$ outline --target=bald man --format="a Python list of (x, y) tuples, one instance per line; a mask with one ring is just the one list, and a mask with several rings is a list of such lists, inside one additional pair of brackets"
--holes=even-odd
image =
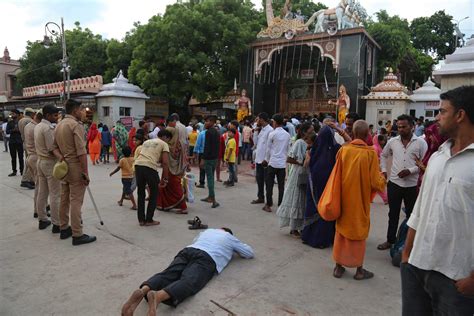
[[(332, 275), (337, 278), (341, 278), (345, 271), (345, 267), (357, 268), (354, 279), (361, 280), (372, 278), (375, 274), (363, 268), (366, 241), (370, 225), (370, 205), (372, 192), (384, 190), (385, 180), (379, 171), (379, 164), (377, 155), (373, 148), (365, 143), (370, 129), (366, 121), (359, 120), (354, 123), (352, 128), (354, 139), (349, 144), (342, 146), (337, 155), (336, 162), (328, 182), (334, 181), (335, 185), (327, 185), (318, 207), (321, 211), (321, 215), (324, 219), (324, 211), (321, 204), (326, 194), (332, 194), (332, 198), (340, 201), (341, 208), (340, 217), (336, 219), (336, 231), (333, 250), (333, 258), (336, 264)], [(329, 191), (338, 187), (342, 190)]]

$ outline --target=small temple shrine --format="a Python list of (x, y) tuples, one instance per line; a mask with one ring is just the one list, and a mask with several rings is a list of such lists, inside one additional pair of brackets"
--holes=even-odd
[(389, 73), (384, 77), (383, 81), (372, 88), (370, 93), (362, 98), (367, 101), (367, 106), (365, 118), (368, 123), (376, 125), (379, 120), (384, 122), (395, 119), (400, 115), (404, 114), (408, 114), (408, 109), (410, 102), (410, 97), (407, 93), (406, 87), (399, 83), (397, 75), (396, 77), (390, 69)]
[(133, 126), (138, 127), (138, 121), (142, 119), (145, 115), (145, 101), (149, 98), (140, 87), (129, 83), (128, 79), (124, 77), (122, 71), (120, 70), (116, 78), (114, 78), (112, 83), (105, 84), (100, 88), (100, 92), (95, 96), (97, 101), (97, 112), (98, 120), (103, 123), (112, 126), (120, 119), (124, 125), (129, 128)]
[(307, 19), (298, 12), (291, 12), (291, 1), (286, 1), (281, 17), (274, 16), (271, 0), (266, 0), (265, 9), (268, 27), (260, 32), (248, 51), (241, 57), (239, 88), (247, 91), (252, 102), (253, 114), (264, 111), (269, 113), (300, 114), (336, 113), (339, 109), (337, 103), (341, 84), (350, 99), (350, 112), (357, 112), (363, 117), (366, 113), (366, 101), (362, 98), (375, 83), (377, 54), (380, 48), (362, 26), (362, 21), (368, 16), (359, 2), (352, 0), (342, 0), (333, 8), (316, 12)]
[(423, 86), (413, 91), (413, 94), (410, 96), (411, 102), (408, 108), (408, 114), (414, 117), (418, 117), (422, 116), (426, 119), (433, 120), (439, 112), (439, 98), (441, 93), (441, 89), (437, 88), (433, 82), (430, 77), (423, 85)]

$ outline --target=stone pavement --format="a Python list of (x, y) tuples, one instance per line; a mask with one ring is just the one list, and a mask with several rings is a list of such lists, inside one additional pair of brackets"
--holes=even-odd
[[(175, 315), (225, 315), (229, 313), (210, 301), (214, 301), (237, 315), (399, 315), (401, 307), (399, 269), (391, 266), (388, 252), (376, 251), (376, 245), (384, 240), (387, 222), (387, 209), (378, 197), (372, 207), (372, 226), (367, 244), (366, 267), (375, 273), (375, 278), (367, 281), (355, 281), (352, 277), (353, 269), (349, 269), (341, 280), (332, 277), (331, 249), (320, 250), (309, 247), (289, 235), (289, 229), (280, 229), (275, 212), (269, 214), (248, 202), (256, 196), (256, 185), (248, 167), (241, 167), (239, 182), (234, 188), (224, 188), (217, 182), (217, 197), (222, 206), (214, 210), (199, 200), (207, 195), (207, 189), (197, 189), (195, 203), (189, 205), (189, 215), (157, 212), (154, 217), (162, 223), (156, 227), (138, 227), (135, 211), (129, 210), (130, 202), (126, 200), (123, 207), (116, 206), (121, 190), (120, 175), (107, 176), (116, 164), (90, 166), (91, 187), (105, 224), (101, 228), (87, 193), (83, 210), (84, 232), (97, 236), (98, 242), (73, 248), (70, 240), (61, 240), (49, 230), (39, 231), (37, 222), (33, 217), (32, 201), (33, 191), (19, 187), (20, 177), (7, 178), (10, 171), (10, 156), (6, 153), (0, 153), (0, 315), (119, 315), (121, 306), (135, 288), (153, 274), (165, 268), (180, 249), (189, 244), (198, 233), (187, 229), (186, 220), (198, 216), (211, 227), (229, 226), (236, 236), (253, 247), (256, 255), (251, 261), (235, 257), (221, 275), (215, 278), (197, 295), (184, 302), (176, 309), (163, 305), (158, 308), (158, 314)], [(146, 307), (142, 302), (135, 315), (145, 315)], [(224, 171), (223, 180), (228, 177)]]

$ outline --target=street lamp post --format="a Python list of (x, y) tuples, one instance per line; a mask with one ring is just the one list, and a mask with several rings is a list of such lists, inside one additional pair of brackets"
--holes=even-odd
[[(51, 44), (51, 39), (48, 35), (48, 32), (51, 36), (55, 36), (60, 38), (62, 47), (62, 58), (61, 62), (63, 75), (63, 91), (61, 95), (61, 99), (63, 102), (65, 94), (67, 94), (67, 99), (71, 98), (70, 97), (70, 67), (68, 63), (68, 59), (66, 49), (66, 44), (63, 18), (61, 18), (61, 26), (54, 22), (50, 22), (46, 23), (45, 28), (45, 33), (43, 43), (44, 47), (49, 47)], [(51, 26), (55, 27), (59, 30), (50, 29)]]
[(460, 30), (460, 22), (461, 22), (468, 19), (470, 17), (468, 16), (465, 17), (459, 20), (457, 20), (453, 18), (454, 21), (457, 22), (456, 27), (456, 31), (455, 29), (456, 35), (455, 47), (458, 47), (458, 40), (461, 35), (461, 40), (464, 44), (463, 35), (464, 35)]

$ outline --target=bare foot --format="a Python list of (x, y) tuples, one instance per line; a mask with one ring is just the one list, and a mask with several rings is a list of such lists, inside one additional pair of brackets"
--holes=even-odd
[(137, 210), (137, 207), (135, 206), (133, 206), (129, 209), (133, 210)]
[(120, 206), (124, 205), (123, 204), (123, 202), (119, 201), (117, 201), (117, 204)]
[(135, 290), (127, 301), (123, 306), (121, 311), (121, 315), (124, 316), (132, 316), (135, 310), (143, 298), (144, 297), (143, 293), (141, 289), (137, 289), (139, 290)]
[(157, 307), (156, 300), (156, 292), (151, 290), (147, 293), (147, 299), (149, 308), (147, 314), (147, 316), (156, 316), (156, 311)]
[(158, 221), (151, 221), (153, 222), (149, 222), (145, 223), (145, 226), (153, 226), (158, 225), (161, 223)]

